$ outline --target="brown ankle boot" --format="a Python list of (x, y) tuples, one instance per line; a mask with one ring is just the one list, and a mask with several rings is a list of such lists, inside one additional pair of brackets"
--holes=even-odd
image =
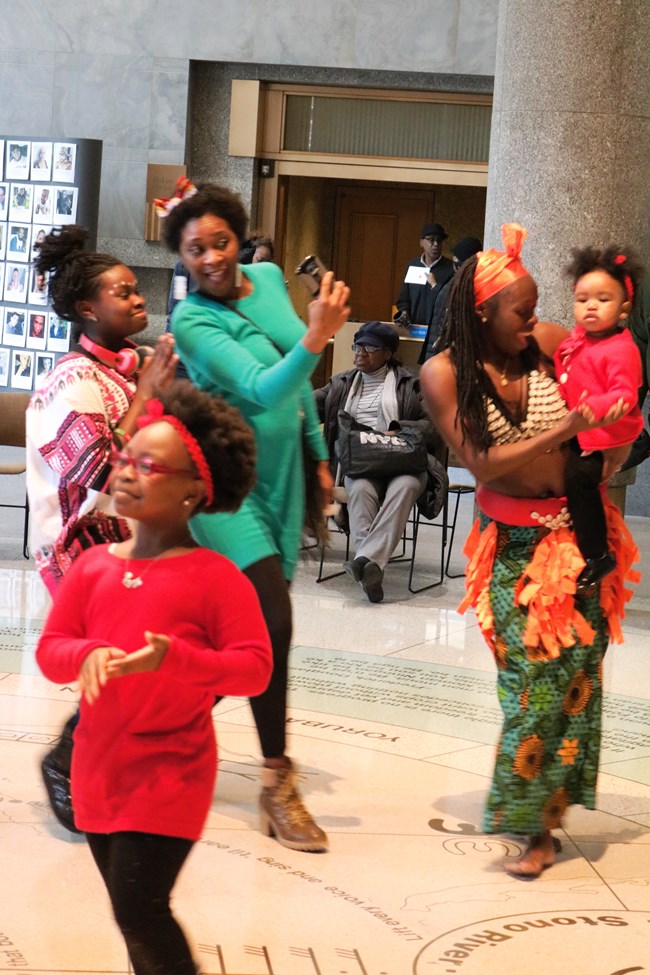
[(325, 852), (328, 848), (328, 837), (316, 824), (303, 804), (297, 788), (296, 775), (294, 768), (272, 768), (262, 767), (263, 788), (260, 797), (260, 827), (263, 834), (269, 836), (275, 836), (281, 845), (294, 850), (309, 852)]

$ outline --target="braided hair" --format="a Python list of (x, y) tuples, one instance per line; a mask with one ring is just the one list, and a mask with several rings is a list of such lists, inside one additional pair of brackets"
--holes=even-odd
[[(473, 256), (464, 263), (455, 275), (451, 289), (445, 330), (441, 338), (441, 349), (448, 349), (456, 372), (458, 408), (457, 419), (460, 424), (463, 441), (467, 438), (480, 450), (487, 450), (494, 442), (488, 426), (486, 400), (500, 397), (483, 365), (488, 351), (486, 325), (477, 313), (474, 284), (477, 256)], [(541, 361), (550, 362), (541, 351), (536, 341), (531, 336), (528, 346), (520, 355), (525, 370), (529, 371), (538, 367)], [(501, 296), (498, 292), (485, 302), (485, 307), (494, 314)]]
[(89, 231), (76, 224), (55, 229), (34, 246), (37, 253), (33, 263), (38, 273), (49, 273), (48, 290), (53, 308), (59, 317), (75, 323), (78, 327), (77, 331), (83, 331), (84, 322), (75, 308), (78, 301), (95, 299), (99, 291), (101, 274), (124, 263), (111, 255), (85, 250)]
[(482, 365), (486, 348), (485, 337), (485, 326), (480, 320), (475, 308), (474, 277), (478, 257), (474, 256), (465, 262), (455, 275), (450, 291), (445, 330), (441, 338), (441, 347), (448, 350), (456, 372), (458, 397), (458, 417), (464, 441), (466, 437), (479, 448), (487, 448), (490, 443), (485, 406), (485, 397), (492, 394), (492, 386)]

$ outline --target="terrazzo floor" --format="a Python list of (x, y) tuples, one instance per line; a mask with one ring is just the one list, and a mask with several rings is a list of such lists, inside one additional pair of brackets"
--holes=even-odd
[[(406, 588), (407, 565), (389, 566), (384, 603), (371, 606), (347, 575), (317, 585), (313, 555), (305, 552), (293, 590), (295, 625), (289, 714), (290, 752), (300, 766), (305, 801), (331, 839), (329, 853), (309, 854), (289, 851), (258, 831), (259, 754), (248, 703), (230, 698), (213, 712), (220, 746), (219, 779), (207, 825), (178, 882), (174, 903), (205, 975), (492, 975), (496, 973), (607, 975), (650, 971), (650, 687), (648, 659), (649, 587), (645, 578), (629, 608), (624, 646), (611, 648), (605, 660), (606, 708), (598, 812), (572, 808), (560, 836), (563, 848), (556, 865), (533, 883), (510, 878), (501, 867), (502, 858), (519, 854), (513, 838), (481, 836), (480, 822), (499, 725), (493, 663), (472, 614), (457, 615), (463, 579), (447, 579), (440, 587), (412, 596)], [(3, 513), (0, 554), (0, 973), (119, 975), (131, 971), (105, 893), (84, 841), (60, 828), (47, 808), (38, 763), (76, 703), (76, 690), (50, 684), (38, 674), (33, 651), (50, 601), (31, 563), (21, 559), (19, 515)], [(418, 569), (425, 574), (436, 566), (438, 535), (426, 528), (418, 546)], [(632, 517), (627, 520), (644, 555), (646, 575), (650, 550), (650, 519)], [(471, 499), (462, 500), (459, 535), (465, 535), (471, 519)], [(463, 559), (456, 544), (450, 570), (461, 572)]]

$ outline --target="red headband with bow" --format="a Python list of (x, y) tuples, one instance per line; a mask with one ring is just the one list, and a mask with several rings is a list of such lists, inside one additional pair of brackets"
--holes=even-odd
[(206, 487), (206, 505), (211, 505), (214, 500), (214, 484), (210, 469), (204, 454), (198, 442), (185, 425), (177, 417), (164, 413), (163, 403), (156, 398), (151, 398), (146, 405), (146, 414), (140, 416), (137, 420), (137, 425), (139, 429), (143, 428), (153, 423), (163, 421), (173, 426), (180, 435), (197, 470)]

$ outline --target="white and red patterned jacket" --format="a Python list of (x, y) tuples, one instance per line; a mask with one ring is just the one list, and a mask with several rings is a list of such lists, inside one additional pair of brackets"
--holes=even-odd
[(113, 513), (110, 496), (106, 492), (115, 429), (128, 410), (134, 396), (136, 385), (133, 379), (122, 376), (109, 367), (74, 350), (60, 359), (41, 387), (33, 394), (26, 416), (26, 443), (27, 487), (30, 509), (30, 545), (38, 569), (50, 592), (54, 590), (76, 556), (84, 549), (98, 543), (122, 540), (130, 535), (128, 524)]

